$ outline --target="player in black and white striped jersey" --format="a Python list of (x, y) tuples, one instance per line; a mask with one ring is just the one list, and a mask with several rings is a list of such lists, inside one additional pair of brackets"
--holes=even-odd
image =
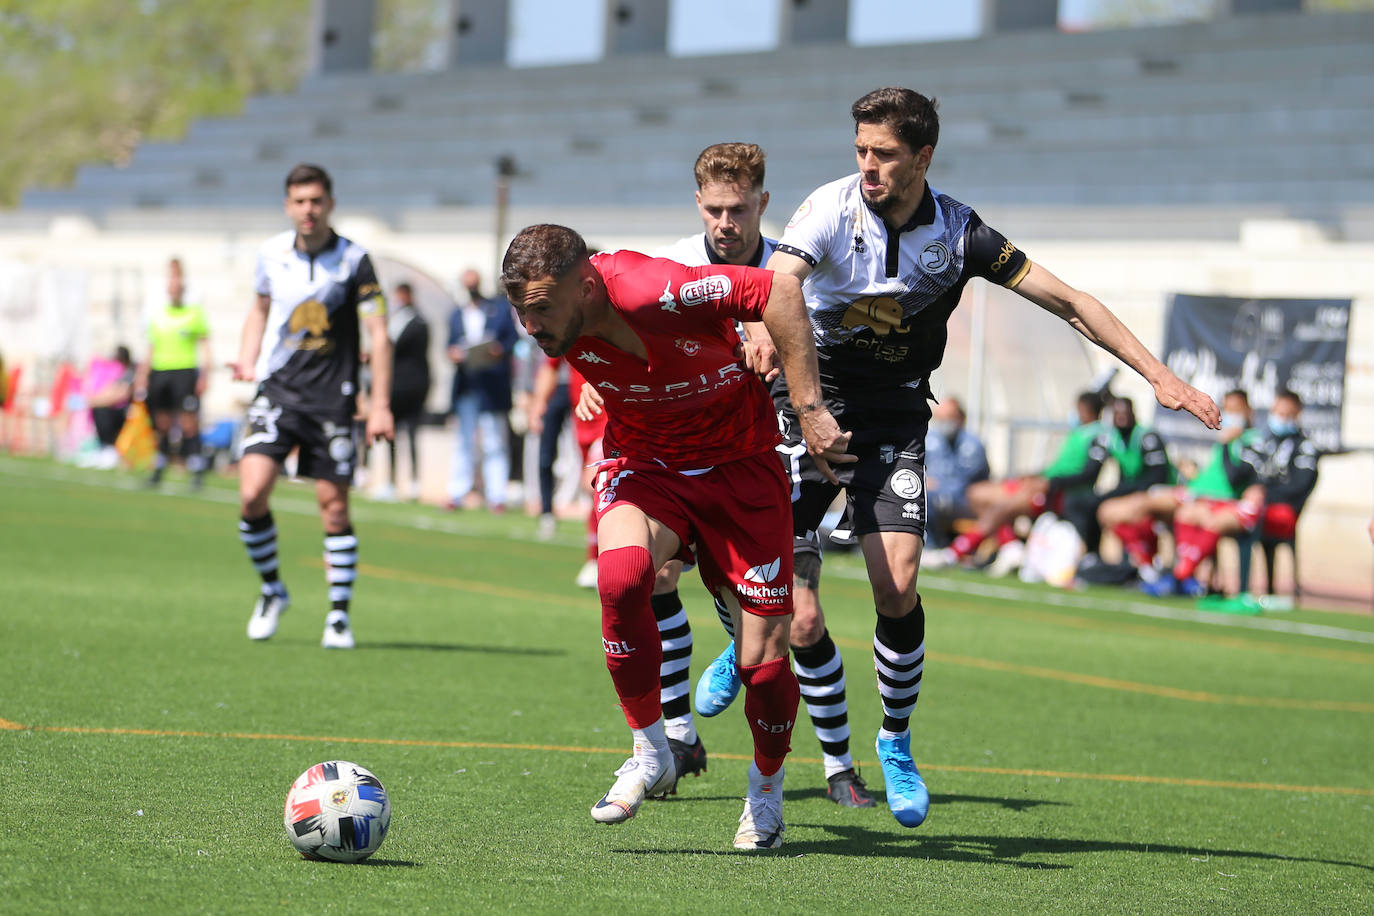
[(259, 248), (255, 282), (256, 301), (244, 324), (239, 357), (231, 367), (235, 379), (260, 383), (246, 419), (240, 447), (240, 537), (263, 583), (248, 626), (248, 636), (256, 640), (270, 639), (290, 601), (277, 567), (277, 533), (268, 500), (285, 457), (298, 447), (298, 473), (313, 478), (324, 531), (324, 551), (330, 606), (321, 643), (324, 648), (348, 649), (355, 645), (348, 615), (357, 568), (357, 539), (349, 518), (348, 489), (355, 470), (358, 449), (353, 436), (362, 331), (366, 328), (371, 348), (372, 394), (366, 428), (367, 440), (394, 437), (394, 422), (390, 409), (391, 348), (387, 333), (385, 301), (368, 254), (357, 244), (336, 234), (328, 221), (334, 205), (330, 175), (317, 165), (295, 166), (286, 178), (285, 212), (295, 227), (268, 240)]

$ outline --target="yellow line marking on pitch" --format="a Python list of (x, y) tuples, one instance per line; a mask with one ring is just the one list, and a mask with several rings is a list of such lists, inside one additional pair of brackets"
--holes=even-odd
[[(927, 659), (975, 668), (1126, 692), (1139, 693), (1192, 702), (1226, 705), (1319, 711), (1374, 713), (1374, 703), (1366, 702), (1295, 698), (1261, 697), (1225, 694), (1150, 684), (954, 654), (927, 652)], [(871, 644), (845, 638), (834, 638), (837, 644), (848, 648), (867, 649)]]
[[(931, 659), (977, 668), (1107, 689), (1151, 695), (1192, 702), (1295, 710), (1374, 713), (1374, 703), (1354, 701), (1244, 696), (1183, 689), (966, 656), (942, 653), (929, 653)], [(571, 597), (565, 594), (536, 592), (477, 581), (419, 573), (361, 564), (360, 573), (378, 578), (451, 588), (497, 597), (533, 601), (581, 609), (589, 607), (589, 599)], [(841, 637), (835, 639), (836, 644), (855, 649), (870, 649), (872, 644)], [(1241, 646), (1267, 648), (1265, 645), (1236, 640)], [(1091, 626), (1095, 622), (1069, 618), (1073, 621)]]
[(1288, 709), (1374, 713), (1374, 703), (1364, 702), (1293, 698), (1261, 697), (1224, 694), (1149, 684), (1093, 675), (1089, 675), (965, 656), (940, 653), (932, 657), (938, 660), (981, 669), (999, 671), (1108, 689), (1140, 693), (1193, 702)]
[[(196, 731), (68, 726), (22, 726), (1, 719), (7, 728), (66, 734), (288, 741), (450, 749), (516, 750), (623, 756), (624, 749), (497, 742), (423, 740), (230, 732), (226, 733)], [(1336, 786), (1312, 786), (1128, 774), (1099, 774), (1064, 771), (964, 765), (921, 764), (922, 768), (931, 771), (959, 772), (983, 775), (999, 775), (1190, 787), (1361, 796), (1374, 797), (1374, 789)], [(714, 757), (737, 761), (752, 760), (752, 756), (712, 752)], [(821, 760), (795, 756), (789, 759), (799, 763), (820, 764)], [(860, 761), (864, 766), (879, 767), (876, 762)]]
[(0, 719), (0, 730), (26, 730), (27, 726), (1, 718)]

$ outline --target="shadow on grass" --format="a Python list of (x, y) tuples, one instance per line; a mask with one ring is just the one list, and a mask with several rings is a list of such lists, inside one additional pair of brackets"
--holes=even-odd
[(568, 654), (562, 649), (443, 643), (406, 642), (401, 641), (383, 642), (369, 642), (359, 642), (354, 650), (410, 650), (444, 652), (463, 652), (483, 654), (538, 656), (560, 656)]
[[(1015, 798), (952, 794), (935, 794), (931, 796), (931, 804), (936, 807), (953, 804), (983, 804), (996, 805), (1008, 810), (1020, 812), (1044, 805), (1069, 806), (1066, 802), (1027, 798)], [(827, 801), (825, 789), (812, 787), (803, 789), (787, 788), (786, 797), (788, 801)], [(714, 802), (742, 800), (743, 792), (735, 795), (719, 795), (701, 796), (680, 794), (670, 797), (670, 802)], [(874, 794), (878, 809), (886, 809), (885, 796), (880, 792)]]
[[(909, 833), (849, 826), (806, 824), (792, 824), (793, 828), (822, 831), (831, 835), (829, 839), (787, 841), (777, 854), (791, 857), (812, 854), (857, 857), (905, 858), (975, 864), (1004, 865), (1026, 869), (1072, 869), (1077, 863), (1042, 858), (1121, 852), (1157, 855), (1310, 863), (1351, 867), (1374, 872), (1374, 865), (1351, 861), (1294, 856), (1251, 850), (1235, 850), (1148, 843), (1085, 839), (974, 835), (938, 835), (916, 832)], [(760, 855), (756, 852), (715, 849), (618, 849), (613, 851), (635, 854), (711, 855)]]

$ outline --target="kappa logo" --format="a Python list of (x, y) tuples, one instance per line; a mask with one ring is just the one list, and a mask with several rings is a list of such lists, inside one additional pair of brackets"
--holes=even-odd
[(749, 568), (743, 577), (747, 581), (761, 583), (771, 582), (777, 576), (780, 569), (780, 557), (769, 563), (763, 564)]
[(730, 278), (724, 275), (710, 275), (682, 285), (679, 290), (679, 295), (684, 306), (693, 306), (714, 300), (722, 300), (728, 297), (732, 289), (732, 284)]
[(699, 341), (682, 338), (675, 339), (675, 346), (689, 356), (694, 356), (699, 353), (701, 346)]
[(601, 357), (593, 352), (584, 350), (576, 355), (576, 359), (592, 364), (610, 364), (610, 361)]
[(889, 486), (894, 494), (903, 499), (911, 500), (916, 498), (922, 491), (922, 485), (919, 475), (911, 469), (903, 468), (895, 472), (889, 479)]
[(678, 311), (677, 302), (671, 291), (671, 281), (667, 281), (664, 291), (658, 300), (662, 305), (662, 310), (671, 312), (675, 314), (682, 314)]
[(951, 258), (949, 250), (942, 242), (934, 241), (924, 247), (920, 256), (920, 264), (923, 271), (929, 274), (934, 274), (942, 272), (949, 266)]

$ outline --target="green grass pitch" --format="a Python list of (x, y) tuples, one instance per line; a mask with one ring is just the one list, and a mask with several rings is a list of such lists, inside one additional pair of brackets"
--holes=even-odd
[[(361, 573), (354, 601), (354, 652), (319, 649), (326, 607), (320, 528), (308, 487), (282, 483), (274, 499), (283, 574), (294, 601), (275, 638), (259, 645), (244, 637), (257, 580), (237, 538), (234, 483), (219, 479), (195, 497), (178, 477), (156, 494), (128, 475), (78, 471), (43, 461), (0, 457), (0, 766), (5, 802), (0, 838), (0, 910), (8, 912), (462, 912), (733, 913), (1353, 913), (1374, 911), (1374, 619), (1304, 611), (1245, 619), (1147, 602), (1120, 590), (1065, 593), (959, 573), (924, 576), (929, 652), (912, 744), (933, 796), (929, 821), (907, 831), (885, 809), (845, 810), (825, 801), (817, 743), (803, 715), (786, 769), (786, 844), (774, 854), (744, 855), (731, 848), (750, 745), (738, 708), (699, 723), (711, 769), (621, 826), (597, 826), (587, 813), (628, 751), (628, 735), (604, 668), (595, 595), (571, 584), (581, 559), (579, 526), (566, 523), (553, 543), (535, 541), (533, 520), (356, 501)], [(358, 761), (381, 777), (394, 803), (391, 835), (368, 865), (305, 862), (285, 839), (281, 804), (294, 777), (327, 758)], [(872, 744), (880, 716), (870, 657), (874, 611), (855, 557), (829, 559), (821, 585), (831, 631), (846, 658), (854, 753), (875, 793), (883, 787)], [(681, 588), (695, 629), (694, 678), (724, 642), (698, 578), (687, 575)]]

